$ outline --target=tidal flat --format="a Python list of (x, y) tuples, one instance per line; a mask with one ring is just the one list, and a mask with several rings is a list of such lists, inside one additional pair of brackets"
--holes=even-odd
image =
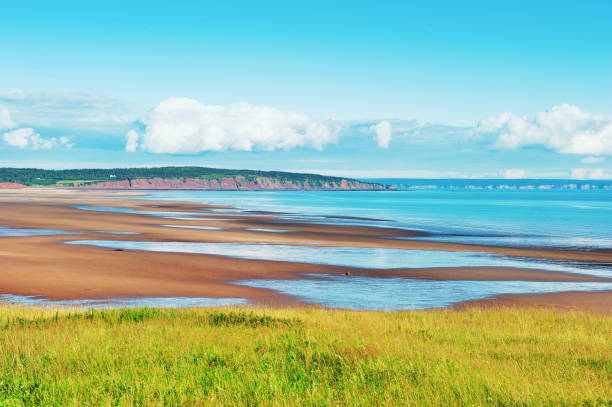
[[(172, 195), (185, 201), (160, 199), (131, 192), (27, 189), (0, 193), (0, 226), (10, 232), (1, 237), (2, 278), (0, 282), (0, 294), (5, 301), (19, 304), (103, 306), (163, 306), (174, 303), (178, 306), (239, 304), (277, 306), (293, 305), (385, 310), (454, 307), (466, 301), (480, 301), (483, 306), (505, 304), (511, 296), (522, 299), (512, 304), (598, 310), (612, 312), (612, 254), (605, 250), (491, 246), (426, 240), (433, 232), (409, 229), (402, 223), (355, 216), (333, 217), (298, 213), (294, 219), (287, 219), (287, 212), (259, 211), (214, 204), (188, 200), (192, 196), (199, 200), (201, 196), (185, 192)], [(349, 196), (333, 195), (345, 205)], [(382, 199), (383, 195), (364, 195), (364, 199)], [(263, 199), (268, 200), (277, 195), (267, 193)]]

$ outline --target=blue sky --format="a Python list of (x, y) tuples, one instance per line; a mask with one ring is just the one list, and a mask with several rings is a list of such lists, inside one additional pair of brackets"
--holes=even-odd
[(611, 1), (415, 2), (241, 2), (171, 1), (121, 2), (32, 1), (3, 3), (0, 36), (0, 166), (72, 167), (183, 164), (321, 172), (330, 174), (363, 176), (612, 178), (612, 5)]

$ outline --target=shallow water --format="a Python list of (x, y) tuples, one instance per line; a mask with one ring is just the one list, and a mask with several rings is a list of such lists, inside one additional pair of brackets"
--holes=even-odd
[(183, 217), (169, 216), (166, 218), (177, 220), (196, 221), (200, 220), (207, 221), (230, 221), (234, 219), (215, 218), (207, 217), (195, 217), (197, 216), (191, 217)]
[[(451, 180), (455, 184), (465, 185), (461, 187), (447, 185), (450, 180), (427, 180), (425, 189), (406, 191), (151, 191), (151, 195), (142, 199), (165, 199), (234, 206), (249, 210), (282, 212), (287, 219), (304, 219), (346, 224), (369, 225), (379, 227), (397, 227), (434, 233), (449, 242), (467, 238), (448, 235), (468, 235), (484, 244), (506, 244), (545, 247), (563, 247), (583, 249), (596, 248), (612, 248), (612, 182), (604, 182), (608, 189), (588, 189), (577, 181), (544, 181), (554, 187), (540, 190), (541, 184), (529, 190), (535, 180), (510, 180), (477, 182), (479, 190), (471, 187), (472, 180)], [(353, 219), (325, 218), (326, 215), (337, 216), (351, 216), (389, 220), (393, 222), (382, 222)], [(576, 189), (569, 189), (571, 185), (578, 185)], [(507, 235), (509, 240), (499, 239)]]
[(161, 225), (159, 226), (166, 227), (174, 228), (187, 229), (210, 230), (226, 230), (225, 228), (210, 226), (206, 226), (186, 225)]
[(162, 252), (195, 253), (258, 260), (286, 261), (304, 263), (332, 265), (359, 268), (387, 269), (398, 268), (410, 268), (496, 266), (529, 268), (556, 271), (561, 271), (607, 277), (612, 277), (612, 267), (570, 262), (556, 262), (540, 259), (516, 258), (486, 253), (468, 252), (457, 252), (347, 247), (294, 246), (289, 245), (254, 243), (223, 243), (177, 242), (118, 241), (108, 240), (76, 240), (66, 244), (92, 245), (101, 247)]
[(202, 215), (202, 213), (196, 212), (177, 212), (155, 211), (149, 211), (137, 210), (129, 208), (115, 207), (104, 206), (84, 205), (70, 205), (68, 206), (76, 209), (99, 212), (109, 212), (116, 213), (133, 214), (146, 216), (163, 217), (161, 218), (169, 217), (173, 217), (177, 216), (190, 218), (191, 220), (191, 216), (197, 216)]
[(256, 228), (247, 228), (243, 230), (250, 231), (260, 232), (273, 233), (285, 233), (290, 232), (290, 230), (276, 229)]
[(6, 294), (0, 294), (0, 302), (29, 306), (69, 306), (91, 308), (119, 308), (142, 307), (180, 308), (191, 307), (209, 307), (235, 305), (247, 305), (249, 300), (241, 298), (202, 298), (180, 297), (154, 297), (132, 298), (116, 298), (91, 300), (50, 300), (37, 296), (21, 296)]
[(141, 234), (140, 232), (136, 232), (120, 231), (93, 231), (96, 233), (106, 234), (119, 235), (137, 235)]
[(592, 291), (612, 289), (612, 283), (564, 283), (558, 282), (494, 281), (438, 281), (398, 278), (348, 277), (330, 276), (313, 275), (314, 279), (288, 280), (251, 280), (234, 283), (251, 287), (273, 289), (285, 294), (298, 297), (307, 302), (335, 308), (388, 310), (424, 309), (448, 306), (459, 302), (493, 297), (502, 294), (529, 294), (571, 291)]
[(574, 249), (603, 249), (612, 247), (612, 240), (608, 239), (584, 237), (585, 236), (575, 237), (532, 236), (505, 236), (451, 235), (434, 235), (436, 236), (414, 237), (399, 237), (396, 239), (409, 240), (419, 240), (452, 243), (499, 246), (510, 247), (515, 247), (546, 248), (563, 250)]
[(0, 226), (0, 237), (19, 237), (34, 236), (57, 235), (71, 235), (78, 234), (78, 232), (74, 232), (58, 230), (48, 229), (39, 229), (17, 228), (12, 228), (8, 227)]

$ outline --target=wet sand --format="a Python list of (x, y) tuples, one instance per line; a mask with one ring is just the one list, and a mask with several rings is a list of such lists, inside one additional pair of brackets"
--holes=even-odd
[[(283, 305), (296, 303), (295, 299), (270, 290), (227, 284), (244, 279), (285, 279), (304, 278), (303, 273), (344, 275), (348, 268), (298, 263), (237, 259), (211, 255), (125, 251), (85, 246), (65, 245), (68, 240), (92, 239), (211, 242), (256, 242), (318, 245), (456, 251), (479, 251), (512, 256), (583, 261), (597, 263), (612, 263), (612, 253), (604, 251), (591, 252), (546, 250), (469, 245), (393, 239), (397, 237), (420, 237), (422, 233), (390, 228), (389, 222), (384, 222), (384, 228), (346, 225), (334, 225), (297, 219), (280, 219), (278, 214), (249, 212), (242, 214), (214, 211), (223, 207), (181, 202), (154, 201), (129, 199), (141, 194), (112, 191), (80, 191), (45, 189), (0, 190), (0, 226), (52, 229), (76, 232), (81, 234), (0, 238), (0, 258), (1, 270), (0, 293), (20, 295), (39, 295), (52, 300), (73, 299), (96, 299), (114, 297), (203, 297), (246, 298), (254, 302), (269, 305)], [(538, 270), (498, 267), (458, 267), (446, 268), (376, 270), (349, 268), (352, 276), (402, 277), (441, 280), (487, 280), (564, 281), (579, 282), (612, 280), (585, 275)], [(596, 293), (580, 293), (504, 296), (472, 304), (537, 305), (544, 303), (565, 309), (571, 305), (590, 308), (598, 304), (609, 310), (612, 291)], [(136, 214), (90, 211), (73, 208), (67, 205), (108, 206), (157, 212), (197, 213), (210, 219), (181, 220)], [(220, 227), (227, 230), (208, 230), (165, 227), (159, 225)], [(260, 228), (290, 230), (284, 234), (243, 230), (247, 228)], [(585, 307), (582, 294), (605, 300), (591, 302)], [(95, 231), (140, 233), (136, 235), (105, 235)]]
[(550, 308), (570, 311), (574, 310), (599, 312), (612, 315), (612, 291), (584, 292), (576, 291), (572, 292), (537, 294), (513, 294), (501, 295), (495, 298), (470, 301), (465, 302), (454, 305), (452, 308), (457, 309), (462, 309), (474, 307), (483, 308), (508, 307), (518, 307), (523, 308), (527, 307)]

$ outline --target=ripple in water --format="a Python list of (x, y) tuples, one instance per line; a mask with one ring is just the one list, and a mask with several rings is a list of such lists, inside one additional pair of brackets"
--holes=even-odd
[(464, 267), (486, 266), (491, 267), (516, 267), (587, 274), (605, 277), (612, 277), (612, 270), (609, 266), (544, 260), (540, 259), (516, 258), (506, 256), (475, 252), (454, 252), (373, 248), (343, 247), (298, 246), (258, 243), (223, 243), (122, 241), (102, 240), (80, 240), (66, 243), (71, 244), (90, 245), (117, 249), (203, 254), (258, 260), (285, 261), (362, 268), (384, 269), (401, 268)]

